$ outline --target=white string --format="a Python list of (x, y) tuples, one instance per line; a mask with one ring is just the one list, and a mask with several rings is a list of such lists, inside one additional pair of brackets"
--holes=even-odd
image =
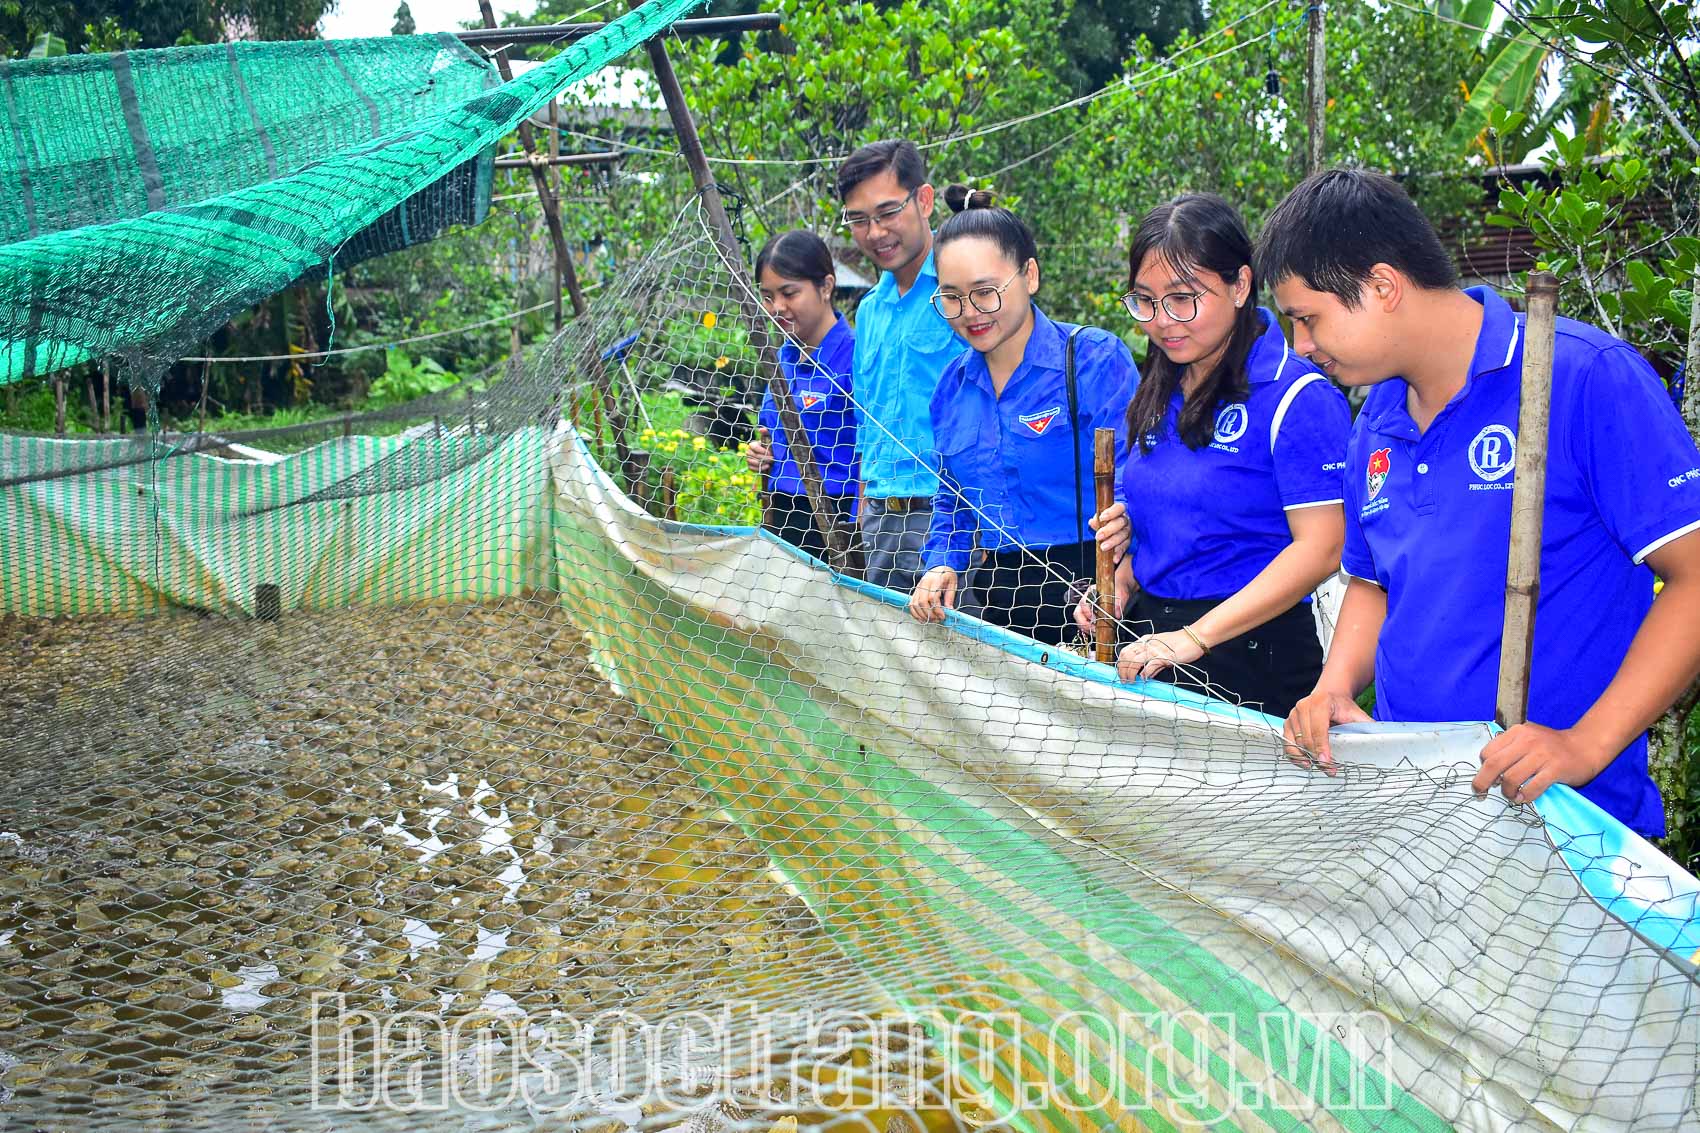
[[(553, 301), (546, 301), (535, 305), (453, 329), (386, 342), (319, 351), (259, 356), (236, 356), (224, 357), (202, 356), (186, 356), (179, 360), (188, 362), (226, 363), (300, 360), (350, 354), (370, 350), (383, 349), (460, 334), (464, 332), (507, 321), (553, 306)], [(595, 285), (584, 290), (595, 290)]]

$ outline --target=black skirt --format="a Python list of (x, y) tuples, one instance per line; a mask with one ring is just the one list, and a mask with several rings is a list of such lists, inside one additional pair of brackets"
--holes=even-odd
[(1079, 594), (1095, 577), (1096, 543), (1090, 541), (1042, 548), (1016, 549), (989, 553), (968, 572), (967, 584), (980, 607), (979, 615), (984, 620), (1032, 637), (1045, 644), (1060, 645), (1074, 640), (1076, 633), (1072, 610)]
[[(1297, 701), (1312, 691), (1320, 675), (1324, 659), (1310, 602), (1302, 602), (1239, 637), (1212, 646), (1210, 653), (1187, 666), (1187, 670), (1165, 669), (1157, 678), (1285, 718)], [(1192, 623), (1219, 604), (1220, 600), (1180, 600), (1166, 599), (1141, 591), (1123, 620), (1123, 637), (1174, 631)]]

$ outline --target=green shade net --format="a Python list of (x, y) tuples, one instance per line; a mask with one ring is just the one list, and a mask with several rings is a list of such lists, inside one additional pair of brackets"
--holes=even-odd
[(118, 356), (144, 388), (195, 342), (239, 312), (307, 275), (419, 241), (451, 223), (477, 221), (488, 207), (489, 148), (561, 87), (595, 71), (679, 18), (701, 0), (654, 0), (511, 84), (489, 90), (490, 71), (452, 37), (397, 37), (389, 40), (227, 45), (0, 63), (0, 150), (7, 164), (0, 220), (8, 244), (0, 250), (0, 385), (99, 357)]

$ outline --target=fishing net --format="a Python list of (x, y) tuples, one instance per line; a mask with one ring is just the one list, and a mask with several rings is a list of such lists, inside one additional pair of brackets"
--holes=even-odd
[(17, 1128), (318, 1129), (648, 1128), (1163, 1129), (1681, 1128), (1696, 1123), (1696, 882), (1566, 790), (1523, 809), (1467, 791), (1483, 726), (1417, 728), (1339, 738), (1340, 776), (1326, 779), (1288, 764), (1269, 717), (1163, 684), (1118, 685), (1107, 667), (966, 618), (925, 626), (882, 593), (743, 525), (761, 515), (757, 478), (691, 428), (677, 369), (697, 364), (734, 390), (762, 372), (739, 312), (748, 295), (692, 203), (672, 233), (559, 336), (397, 436), (340, 435), (274, 463), (232, 460), (183, 443), (4, 437), (6, 489), (0, 704), (10, 742), (0, 813), (0, 1052), (5, 1114)]
[(927, 1130), (1667, 1129), (1700, 1127), (1700, 884), (1564, 787), (1521, 809), (1468, 791), (1486, 725), (1386, 727), (1338, 737), (1334, 778), (1300, 770), (1283, 758), (1277, 723), (1254, 710), (1160, 682), (1127, 685), (1068, 643), (1049, 647), (962, 615), (922, 625), (903, 602), (761, 533), (762, 483), (714, 433), (717, 406), (757, 394), (767, 369), (742, 268), (692, 200), (671, 232), (597, 295), (589, 313), (482, 381), (384, 415), (300, 427), (286, 459), (254, 459), (267, 434), (91, 440), (0, 435), (0, 719), (8, 738), (0, 803), (0, 1109), (9, 1129), (314, 1130)]

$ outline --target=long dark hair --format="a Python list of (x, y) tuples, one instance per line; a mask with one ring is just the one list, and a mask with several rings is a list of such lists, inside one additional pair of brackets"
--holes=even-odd
[[(1153, 255), (1162, 257), (1183, 274), (1210, 272), (1231, 284), (1252, 261), (1252, 244), (1240, 215), (1226, 200), (1214, 194), (1185, 194), (1148, 212), (1136, 230), (1129, 251), (1129, 285), (1131, 289), (1144, 263)], [(1260, 333), (1254, 274), (1247, 302), (1238, 310), (1226, 350), (1202, 383), (1186, 398), (1175, 425), (1180, 438), (1189, 448), (1200, 449), (1212, 441), (1215, 414), (1221, 405), (1245, 400), (1249, 392), (1244, 364)], [(1153, 342), (1150, 359), (1127, 414), (1129, 445), (1150, 453), (1172, 398), (1184, 377), (1185, 366), (1172, 361)]]
[(1018, 269), (1024, 269), (1029, 258), (1037, 264), (1038, 252), (1034, 234), (1025, 222), (1010, 210), (997, 205), (995, 196), (990, 190), (975, 190), (961, 184), (953, 184), (946, 187), (943, 195), (945, 202), (954, 214), (941, 225), (934, 239), (935, 249), (955, 240), (970, 237), (979, 237), (992, 241)]
[(791, 230), (774, 235), (767, 240), (756, 257), (754, 274), (758, 281), (763, 270), (770, 267), (782, 278), (807, 281), (818, 286), (835, 273), (833, 258), (825, 242), (815, 233), (804, 230)]

